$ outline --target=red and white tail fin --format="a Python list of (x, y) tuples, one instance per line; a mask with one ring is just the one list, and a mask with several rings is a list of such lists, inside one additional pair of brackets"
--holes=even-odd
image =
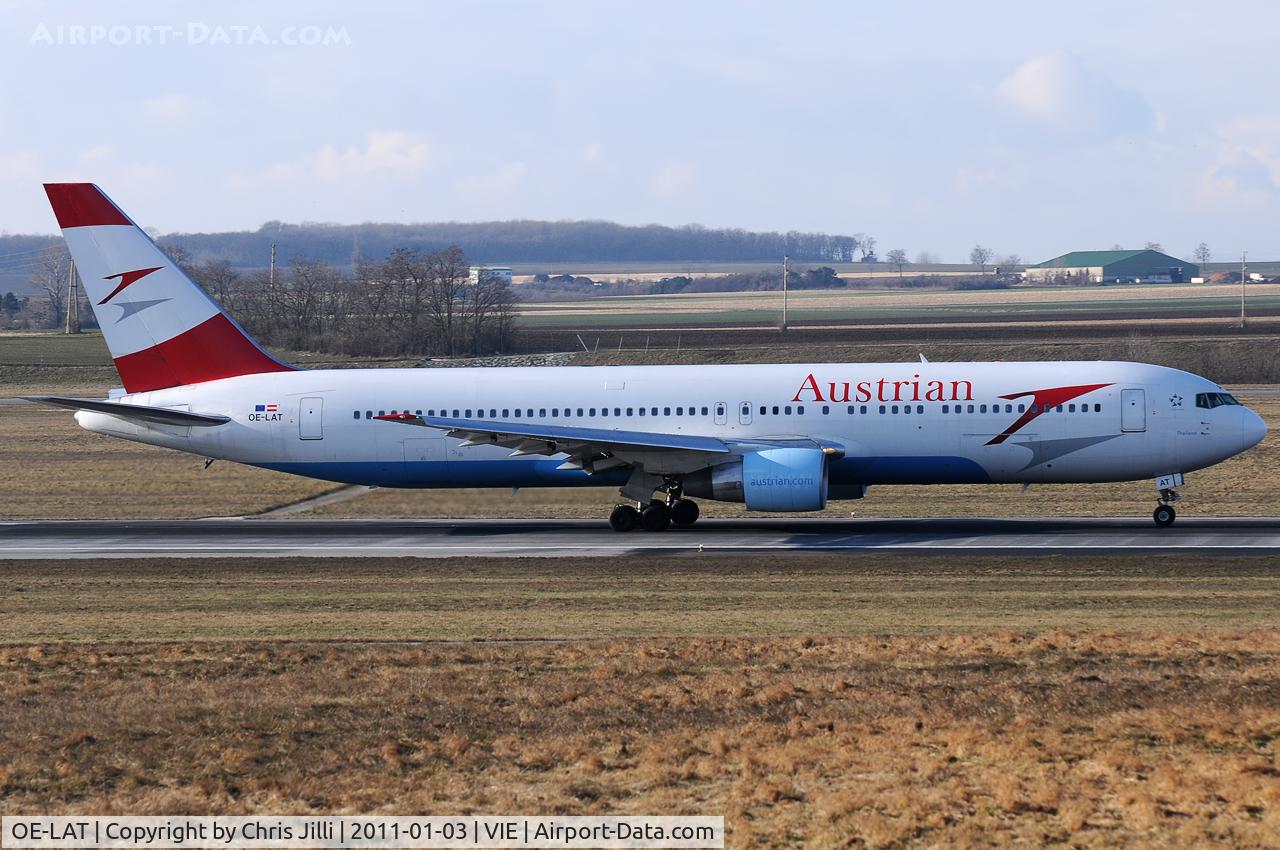
[(126, 391), (134, 393), (243, 375), (291, 370), (266, 353), (136, 225), (93, 183), (53, 183), (44, 186)]

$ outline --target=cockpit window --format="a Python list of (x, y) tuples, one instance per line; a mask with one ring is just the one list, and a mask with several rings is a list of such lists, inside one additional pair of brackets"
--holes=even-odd
[(1199, 408), (1209, 409), (1221, 406), (1230, 405), (1239, 406), (1241, 403), (1228, 393), (1212, 392), (1214, 393), (1200, 393), (1196, 395), (1196, 406)]

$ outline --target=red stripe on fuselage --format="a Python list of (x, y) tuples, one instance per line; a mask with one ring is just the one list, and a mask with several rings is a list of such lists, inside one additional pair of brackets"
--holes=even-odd
[(1067, 402), (1089, 392), (1112, 385), (1108, 383), (1052, 388), (999, 396), (1003, 399), (1010, 400), (1033, 395), (1033, 401), (1019, 418), (1002, 433), (990, 440), (986, 445), (1000, 444), (1031, 421), (1044, 413), (1047, 409)]
[(197, 326), (153, 347), (116, 358), (114, 362), (127, 392), (135, 393), (244, 375), (293, 370), (289, 366), (279, 363), (260, 350), (224, 315), (219, 313)]
[(53, 183), (43, 184), (60, 227), (64, 229), (74, 227), (108, 225), (132, 225), (131, 221), (92, 183)]

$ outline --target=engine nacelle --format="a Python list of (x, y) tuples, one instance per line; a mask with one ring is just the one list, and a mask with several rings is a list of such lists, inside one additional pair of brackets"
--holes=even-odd
[(828, 491), (828, 456), (819, 448), (772, 448), (747, 453), (742, 458), (693, 473), (683, 478), (683, 492), (690, 496), (729, 502), (743, 502), (749, 510), (779, 512), (815, 511), (825, 508)]

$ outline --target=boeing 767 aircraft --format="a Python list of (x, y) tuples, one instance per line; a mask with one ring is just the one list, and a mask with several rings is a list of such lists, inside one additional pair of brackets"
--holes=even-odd
[(124, 386), (104, 400), (41, 396), (33, 400), (72, 409), (80, 426), (96, 433), (325, 480), (403, 488), (619, 485), (622, 499), (608, 518), (615, 531), (689, 526), (699, 518), (695, 498), (744, 503), (753, 512), (820, 511), (830, 499), (863, 498), (869, 485), (1105, 482), (1154, 479), (1157, 525), (1172, 525), (1184, 474), (1218, 463), (1257, 444), (1267, 431), (1261, 418), (1205, 377), (1135, 362), (827, 363), (777, 365), (301, 370), (267, 354), (93, 183), (57, 183), (44, 186)]

